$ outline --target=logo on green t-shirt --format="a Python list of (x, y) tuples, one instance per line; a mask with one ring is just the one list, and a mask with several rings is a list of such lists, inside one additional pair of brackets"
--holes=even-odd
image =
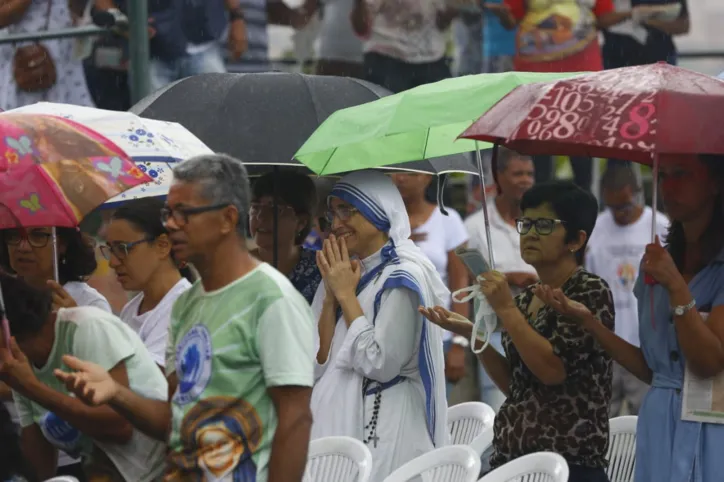
[(197, 399), (205, 390), (210, 380), (212, 368), (212, 348), (211, 337), (207, 327), (202, 324), (197, 324), (188, 331), (177, 346), (176, 353), (176, 371), (178, 378), (178, 386), (174, 400), (178, 405), (185, 405)]
[(62, 449), (71, 454), (76, 453), (78, 448), (77, 446), (81, 438), (81, 432), (62, 419), (52, 412), (47, 412), (38, 420), (38, 425), (46, 439), (53, 445)]

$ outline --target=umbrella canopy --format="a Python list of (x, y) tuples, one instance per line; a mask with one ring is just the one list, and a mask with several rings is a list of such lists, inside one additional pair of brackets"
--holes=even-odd
[(2, 113), (0, 117), (0, 153), (0, 207), (0, 228), (53, 226), (66, 227), (76, 227), (84, 216), (110, 198), (140, 184), (151, 181), (150, 177), (140, 170), (136, 166), (119, 147), (106, 138), (82, 125), (60, 117), (40, 115)]
[(524, 154), (565, 155), (618, 158), (651, 165), (655, 154), (724, 154), (724, 136), (720, 133), (724, 109), (724, 82), (713, 77), (663, 63), (643, 66), (622, 68), (587, 74), (544, 84), (533, 84), (519, 87), (503, 99), (461, 134), (462, 138), (499, 143)]
[(528, 73), (510, 72), (459, 77), (421, 86), (365, 104), (337, 111), (321, 125), (296, 153), (295, 157), (317, 174), (326, 175), (345, 171), (386, 166), (395, 168), (398, 163), (420, 159), (429, 159), (487, 148), (488, 144), (477, 144), (473, 141), (458, 140), (459, 133), (468, 127), (482, 114), (517, 86), (529, 83), (561, 79), (577, 75), (570, 73)]
[(6, 113), (47, 114), (68, 119), (88, 127), (118, 145), (133, 161), (140, 170), (150, 176), (151, 181), (124, 192), (104, 203), (104, 207), (113, 207), (120, 203), (133, 199), (146, 197), (165, 196), (171, 184), (173, 165), (192, 156), (214, 153), (213, 151), (181, 125), (176, 123), (141, 118), (133, 113), (112, 111), (67, 104), (41, 102), (11, 110)]
[[(249, 74), (205, 74), (191, 77), (175, 82), (142, 100), (130, 110), (136, 114), (148, 118), (180, 123), (214, 151), (227, 153), (244, 161), (251, 176), (271, 171), (273, 166), (293, 167), (309, 170), (293, 157), (295, 153), (324, 120), (337, 110), (366, 103), (391, 94), (380, 86), (352, 78), (274, 72)], [(463, 156), (452, 156), (429, 162), (409, 163), (396, 168), (433, 173), (456, 171), (475, 172), (472, 163)], [(417, 161), (425, 158), (420, 156), (406, 161)], [(384, 156), (379, 159), (386, 164)]]

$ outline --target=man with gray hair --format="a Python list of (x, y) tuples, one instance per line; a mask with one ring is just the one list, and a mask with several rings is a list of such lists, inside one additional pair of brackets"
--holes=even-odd
[(240, 161), (224, 155), (208, 155), (189, 159), (174, 169), (174, 180), (161, 216), (169, 232), (175, 259), (192, 262), (202, 278), (176, 300), (172, 311), (166, 365), (169, 393), (168, 403), (148, 400), (120, 386), (93, 365), (72, 358), (65, 361), (75, 374), (58, 374), (85, 402), (93, 404), (108, 403), (140, 429), (161, 440), (169, 440), (169, 454), (165, 480), (239, 480), (263, 482), (300, 482), (305, 468), (311, 425), (310, 398), (313, 384), (314, 322), (311, 308), (283, 274), (253, 258), (246, 249), (245, 229), (249, 204), (249, 182), (245, 168)]

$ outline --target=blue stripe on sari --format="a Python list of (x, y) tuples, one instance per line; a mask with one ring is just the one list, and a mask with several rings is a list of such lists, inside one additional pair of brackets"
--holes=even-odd
[[(428, 432), (433, 443), (435, 443), (436, 407), (435, 404), (435, 391), (436, 383), (433, 370), (432, 355), (428, 339), (427, 332), (428, 327), (425, 319), (420, 315), (422, 323), (420, 346), (418, 357), (418, 363), (425, 394), (426, 421)], [(411, 290), (417, 294), (421, 304), (424, 304), (424, 298), (421, 290), (417, 282), (408, 272), (401, 270), (397, 270), (390, 274), (383, 284), (382, 288), (376, 295), (374, 305), (374, 314), (373, 325), (380, 307), (382, 295), (385, 290), (390, 290), (398, 288), (406, 288)]]

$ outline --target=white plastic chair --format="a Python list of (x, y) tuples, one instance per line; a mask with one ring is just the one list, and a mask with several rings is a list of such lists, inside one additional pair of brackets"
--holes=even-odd
[(304, 475), (303, 482), (368, 482), (372, 471), (372, 456), (370, 450), (361, 441), (348, 437), (337, 436), (321, 438), (311, 441), (309, 445), (308, 459)]
[(43, 482), (78, 482), (80, 481), (76, 478), (72, 476), (57, 476), (50, 479), (47, 479)]
[(471, 447), (481, 456), (488, 447), (492, 444), (493, 436), (493, 427), (495, 415), (495, 411), (487, 404), (480, 402), (467, 402), (449, 407), (448, 412), (448, 428), (451, 436), (450, 445), (467, 445)]
[(550, 452), (539, 452), (520, 457), (510, 462), (489, 473), (477, 482), (568, 482), (569, 474), (569, 468), (567, 462), (561, 455)]
[(609, 463), (607, 474), (611, 482), (633, 482), (634, 478), (636, 443), (637, 416), (622, 416), (610, 419), (610, 431), (609, 446), (607, 456)]
[(479, 474), (481, 464), (479, 455), (469, 446), (461, 445), (452, 445), (433, 450), (409, 462), (396, 470), (386, 478), (383, 482), (405, 482), (422, 480), (424, 482), (475, 482)]

